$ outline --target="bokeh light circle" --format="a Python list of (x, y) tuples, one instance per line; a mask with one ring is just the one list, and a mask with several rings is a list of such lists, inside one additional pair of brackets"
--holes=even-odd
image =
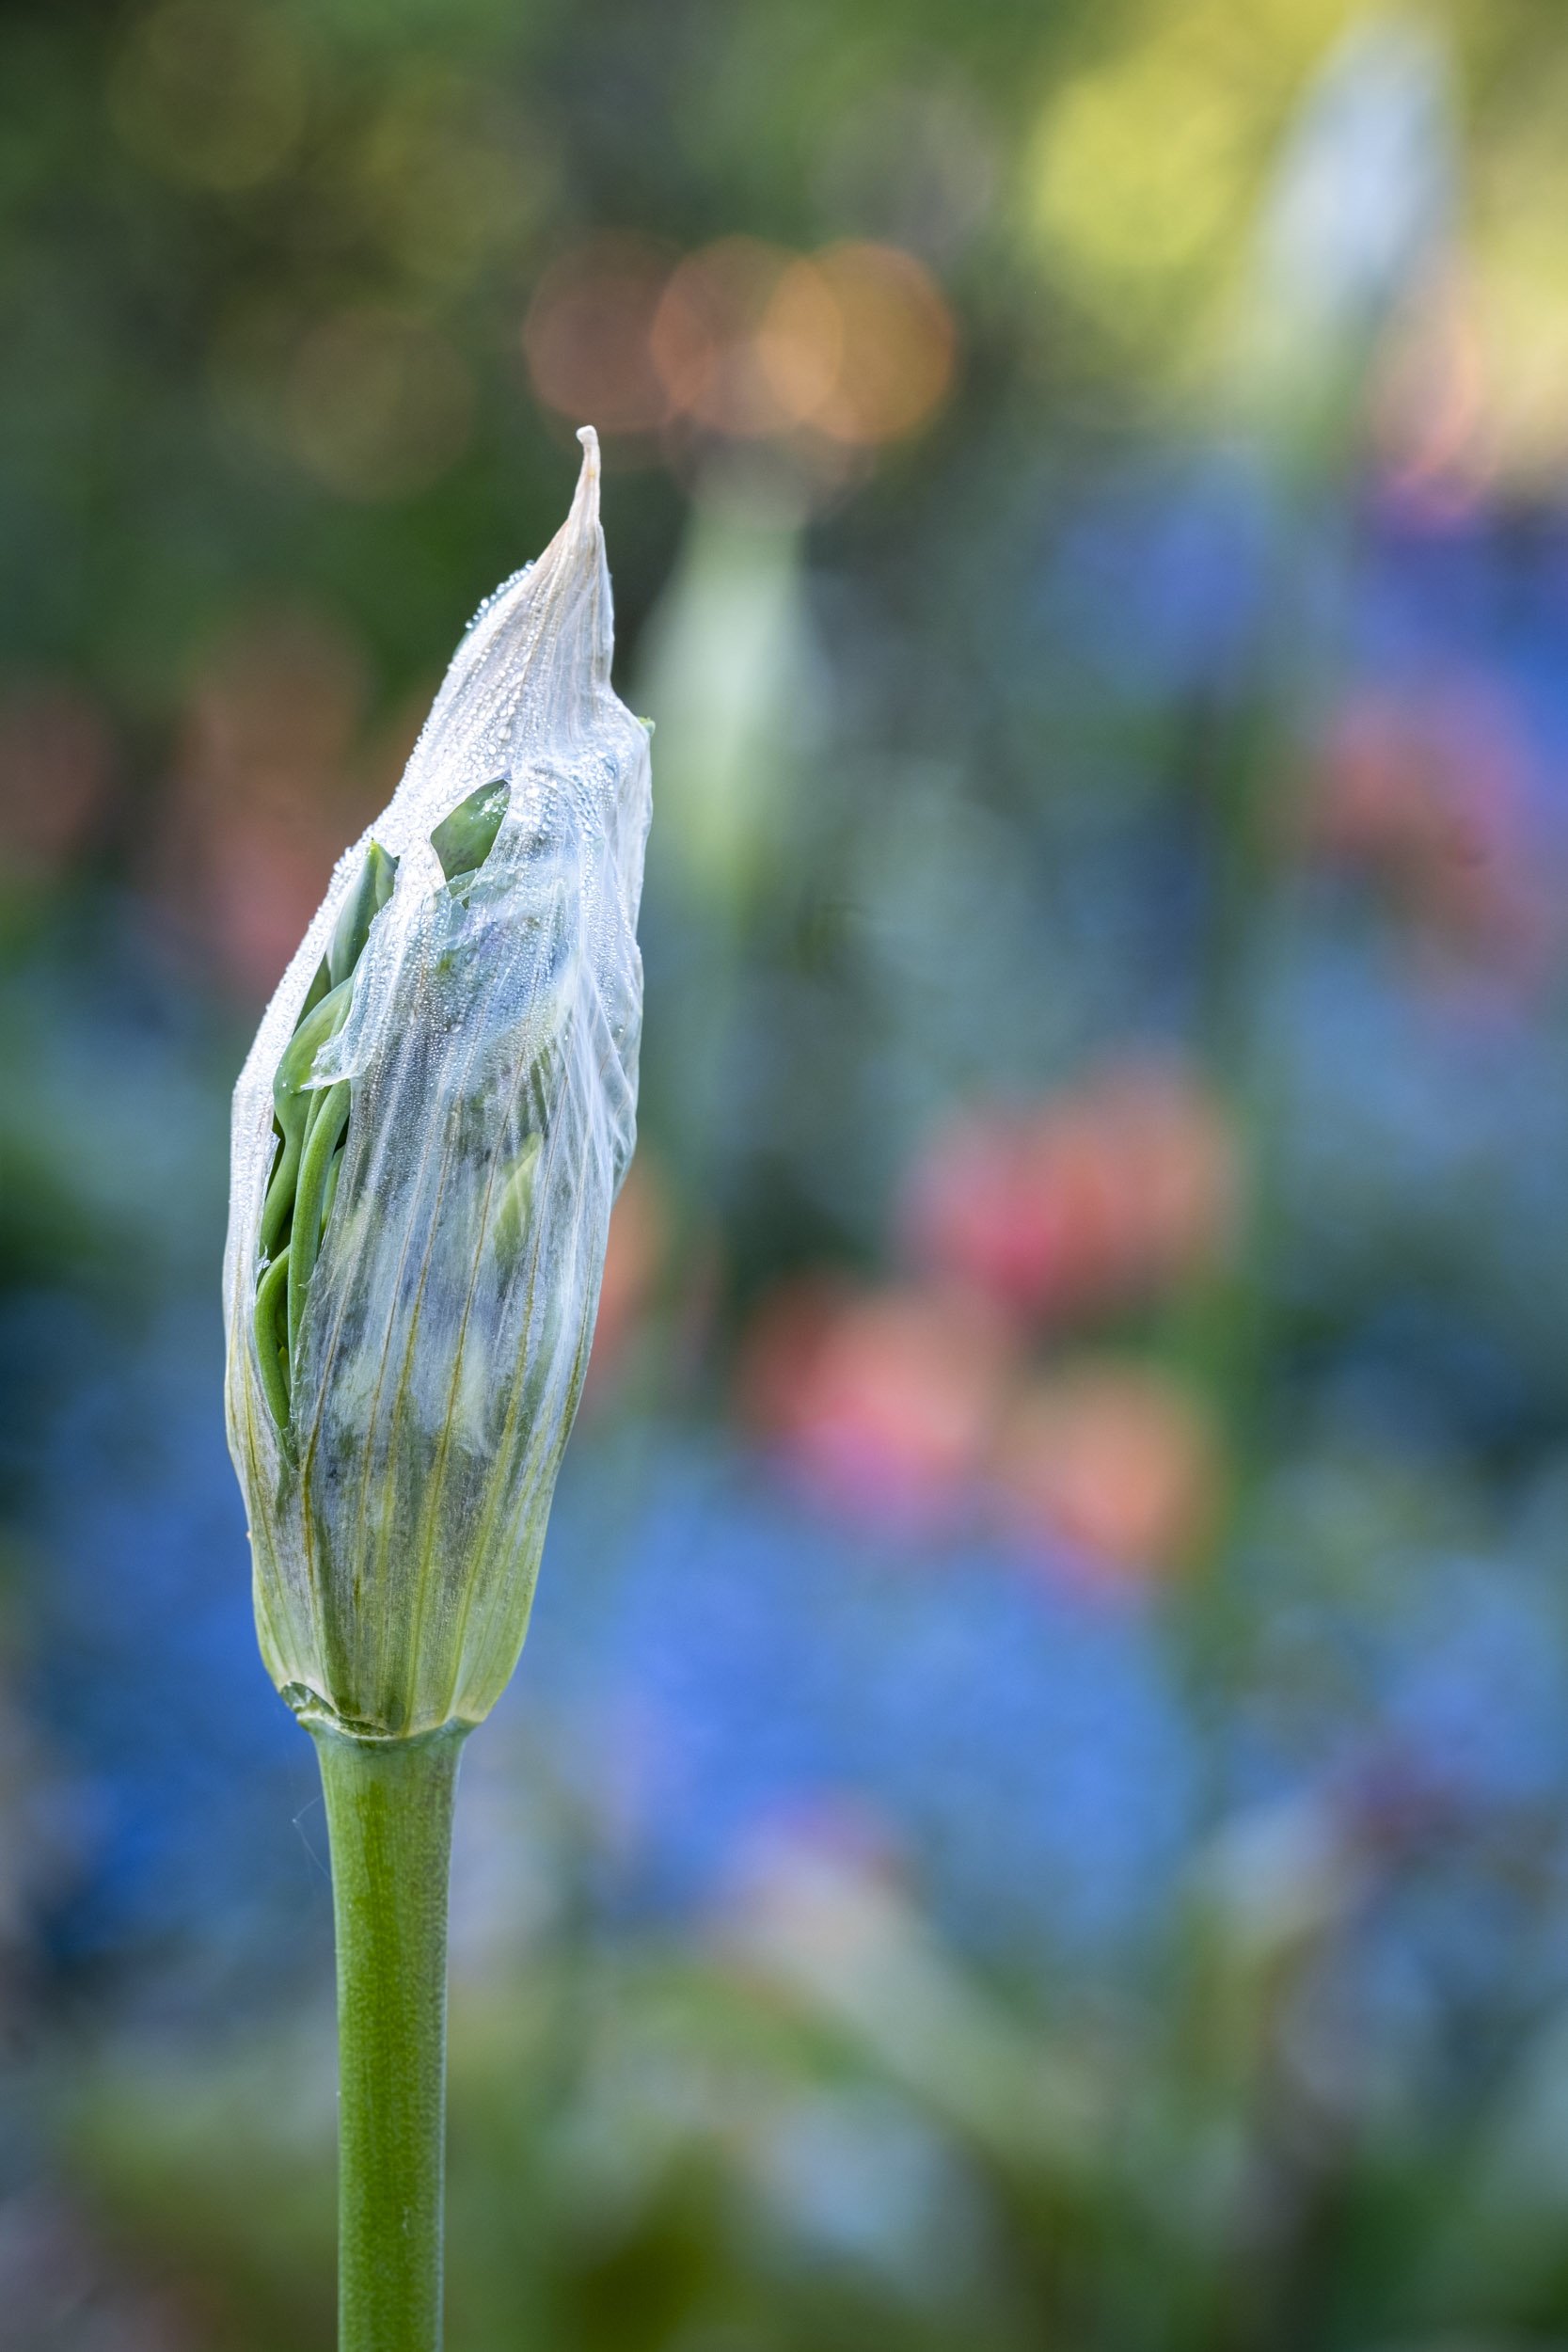
[(601, 434), (632, 436), (652, 433), (667, 421), (671, 408), (669, 394), (649, 349), (652, 329), (673, 258), (664, 246), (633, 234), (599, 234), (560, 256), (541, 277), (524, 321), (521, 339), (533, 390), (544, 405), (576, 421), (592, 418)]

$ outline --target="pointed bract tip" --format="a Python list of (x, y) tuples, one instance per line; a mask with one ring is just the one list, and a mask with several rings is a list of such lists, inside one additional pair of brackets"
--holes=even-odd
[(599, 517), (600, 452), (596, 432), (591, 425), (578, 429), (577, 437), (583, 452), (578, 480), (568, 522), (597, 528)]

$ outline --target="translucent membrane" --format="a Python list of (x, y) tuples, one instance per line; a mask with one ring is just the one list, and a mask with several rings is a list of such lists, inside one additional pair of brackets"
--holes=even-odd
[[(393, 801), (344, 859), (263, 1020), (235, 1092), (226, 1294), (230, 1440), (250, 1511), (259, 1632), (268, 1667), (285, 1696), (306, 1718), (390, 1738), (483, 1717), (506, 1683), (522, 1644), (556, 1471), (580, 1390), (594, 1317), (610, 1206), (633, 1147), (642, 975), (634, 933), (651, 797), (646, 733), (610, 689), (613, 614), (598, 513), (598, 446), (585, 431), (582, 472), (568, 520), (542, 557), (490, 597), (464, 638)], [(261, 1211), (275, 1161), (274, 1079), (372, 839), (397, 862), (395, 884), (358, 954), (348, 1016), (314, 1057), (313, 1087), (349, 1089), (348, 1122), (321, 1243), (291, 1347), (287, 1422), (279, 1426), (258, 1354), (254, 1309), (266, 1266)], [(483, 863), (451, 881), (431, 837), (473, 793), (503, 781), (504, 808)]]

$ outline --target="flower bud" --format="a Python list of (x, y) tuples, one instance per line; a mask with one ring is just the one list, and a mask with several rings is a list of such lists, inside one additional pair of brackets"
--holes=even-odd
[(235, 1092), (226, 1294), (229, 1438), (249, 1510), (259, 1636), (274, 1681), (303, 1719), (364, 1736), (403, 1737), (483, 1719), (505, 1685), (523, 1642), (553, 1486), (587, 1364), (612, 1201), (633, 1148), (642, 977), (634, 933), (650, 804), (647, 734), (610, 691), (611, 603), (598, 514), (598, 448), (587, 432), (581, 478), (568, 519), (543, 557), (490, 598), (463, 640), (394, 799), (343, 861), (265, 1016)]

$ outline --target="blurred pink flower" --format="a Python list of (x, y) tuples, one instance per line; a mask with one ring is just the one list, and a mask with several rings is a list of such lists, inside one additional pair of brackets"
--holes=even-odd
[(1215, 1257), (1231, 1225), (1235, 1195), (1233, 1140), (1222, 1111), (1196, 1075), (1167, 1064), (1116, 1062), (1033, 1113), (970, 1111), (933, 1141), (912, 1172), (902, 1220), (909, 1248), (920, 1263), (1019, 1312), (1049, 1319), (1079, 1315), (1171, 1284)]
[(1459, 690), (1415, 701), (1368, 692), (1343, 707), (1328, 733), (1313, 779), (1307, 818), (1307, 848), (1322, 859), (1370, 874), (1389, 892), (1418, 945), (1447, 961), (1481, 967), (1500, 977), (1528, 983), (1547, 968), (1560, 934), (1556, 855), (1530, 806), (1524, 752), (1510, 714), (1495, 694)]

